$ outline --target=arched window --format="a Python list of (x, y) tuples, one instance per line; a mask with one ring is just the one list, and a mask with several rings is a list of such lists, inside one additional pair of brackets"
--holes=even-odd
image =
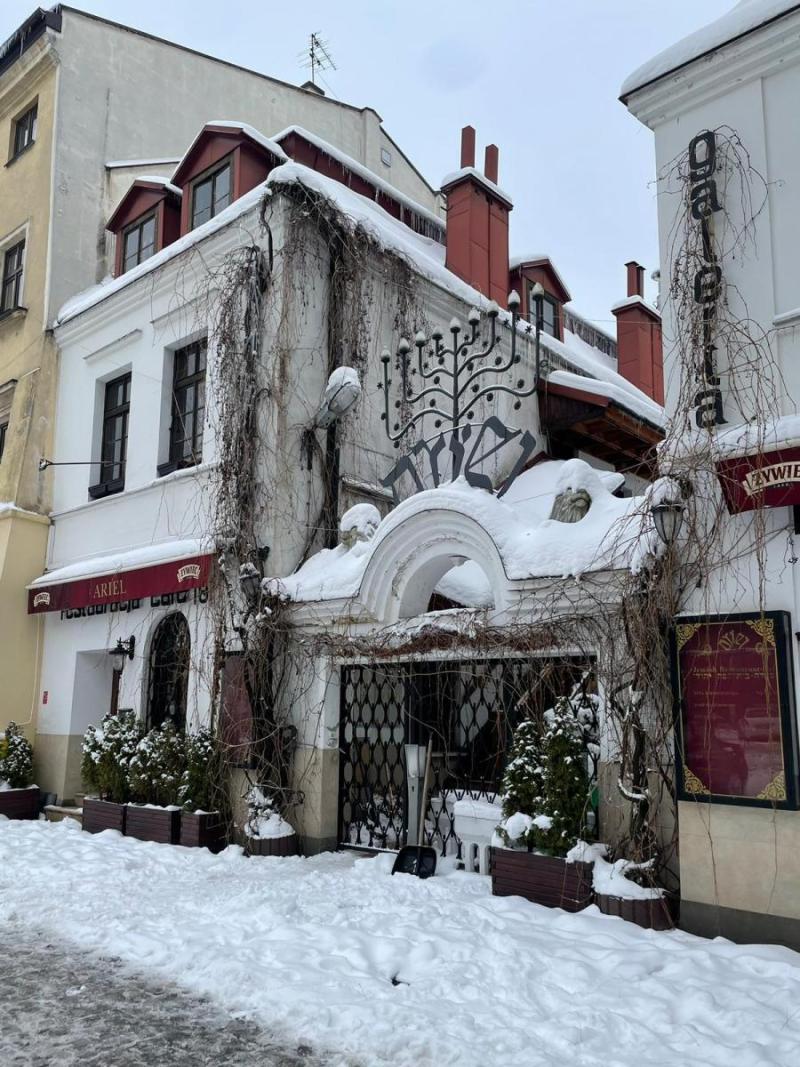
[(153, 636), (149, 660), (149, 681), (147, 711), (147, 728), (159, 727), (169, 719), (179, 731), (185, 729), (190, 652), (190, 637), (188, 624), (182, 613), (173, 613), (162, 619), (158, 625)]

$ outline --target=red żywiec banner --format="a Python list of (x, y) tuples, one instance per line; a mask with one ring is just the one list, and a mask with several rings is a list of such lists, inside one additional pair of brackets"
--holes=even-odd
[(721, 460), (717, 464), (717, 472), (729, 511), (735, 513), (766, 507), (800, 505), (800, 448), (793, 447), (760, 454)]
[(212, 555), (200, 555), (168, 562), (50, 585), (42, 585), (28, 590), (28, 614), (111, 604), (162, 594), (169, 594), (207, 586)]

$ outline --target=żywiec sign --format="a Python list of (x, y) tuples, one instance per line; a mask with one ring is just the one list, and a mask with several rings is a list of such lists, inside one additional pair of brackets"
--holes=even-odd
[(775, 507), (800, 505), (800, 448), (794, 447), (771, 452), (717, 461), (717, 473), (730, 513), (738, 513), (764, 507)]
[(28, 591), (28, 614), (58, 611), (65, 613), (86, 609), (82, 614), (104, 614), (104, 609), (129, 610), (142, 599), (168, 596), (207, 586), (212, 555), (202, 555), (111, 574), (89, 577), (51, 585), (36, 586)]

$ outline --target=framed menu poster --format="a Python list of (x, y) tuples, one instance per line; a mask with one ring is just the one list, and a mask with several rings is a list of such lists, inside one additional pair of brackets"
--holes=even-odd
[(797, 733), (792, 666), (790, 616), (786, 611), (762, 613), (682, 617), (674, 620), (672, 632), (672, 668), (676, 710), (676, 763), (680, 799), (783, 808), (798, 808), (798, 782)]

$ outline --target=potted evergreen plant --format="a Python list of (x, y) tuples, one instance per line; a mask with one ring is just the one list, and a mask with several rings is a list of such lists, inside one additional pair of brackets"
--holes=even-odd
[(253, 785), (246, 797), (248, 816), (244, 829), (246, 841), (246, 850), (249, 855), (272, 856), (287, 856), (296, 855), (298, 851), (298, 842), (294, 829), (280, 814), (274, 802), (267, 797), (259, 787)]
[(0, 814), (13, 819), (36, 819), (39, 809), (39, 789), (31, 784), (33, 765), (33, 757), (32, 746), (20, 728), (12, 721), (7, 726), (4, 732), (0, 732)]
[(590, 863), (568, 859), (567, 855), (577, 842), (587, 836), (587, 813), (589, 809), (590, 784), (585, 765), (584, 729), (570, 697), (560, 697), (552, 709), (544, 713), (542, 723), (527, 721), (518, 726), (503, 783), (503, 821), (497, 829), (501, 843), (491, 849), (492, 892), (496, 895), (519, 895), (539, 904), (575, 911), (585, 908), (592, 901), (592, 868)]
[(215, 783), (218, 779), (218, 754), (213, 735), (209, 730), (203, 729), (186, 737), (186, 762), (179, 789), (179, 801), (182, 806), (180, 825), (180, 844), (189, 847), (206, 847), (215, 852), (224, 848), (226, 843), (226, 830), (224, 817), (217, 807), (218, 794), (215, 790)]
[(128, 710), (106, 715), (99, 726), (89, 725), (83, 739), (81, 772), (84, 783), (94, 795), (84, 797), (82, 823), (84, 830), (94, 833), (111, 828), (124, 833), (126, 812), (125, 805), (130, 796), (130, 763), (142, 734), (141, 726), (133, 712)]
[(133, 801), (127, 804), (125, 834), (143, 840), (172, 844), (179, 840), (181, 811), (178, 802), (180, 788), (186, 765), (186, 748), (184, 735), (177, 732), (171, 720), (149, 731), (139, 742), (130, 763), (130, 788)]

